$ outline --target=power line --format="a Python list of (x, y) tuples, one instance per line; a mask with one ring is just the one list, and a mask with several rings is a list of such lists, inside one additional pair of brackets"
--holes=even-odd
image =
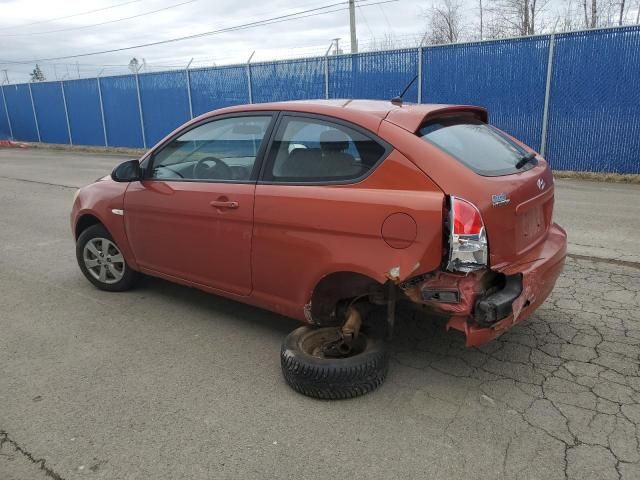
[[(127, 63), (114, 64), (68, 63), (41, 63), (41, 68), (48, 79), (63, 80), (69, 75), (63, 75), (61, 79), (59, 73), (66, 71), (63, 67), (82, 68), (82, 78), (95, 78), (99, 71), (101, 77), (126, 74), (130, 74), (130, 70)], [(312, 57), (323, 57), (326, 50), (326, 44), (287, 48), (276, 48), (278, 52), (258, 51), (263, 53), (263, 57), (253, 63), (261, 63), (269, 61), (286, 61), (307, 60)], [(376, 52), (418, 47), (422, 34), (406, 34), (404, 35), (394, 35), (393, 44), (379, 45), (380, 39), (375, 37), (367, 39), (359, 39), (359, 50), (366, 55), (373, 48)], [(245, 61), (246, 49), (225, 52), (225, 57), (195, 57), (191, 65), (192, 70), (215, 68), (236, 67)], [(189, 57), (161, 57), (147, 62), (146, 68), (149, 73), (159, 73), (183, 71)], [(25, 75), (25, 70), (7, 69), (11, 73)], [(396, 42), (405, 38), (404, 46), (399, 46)], [(88, 75), (84, 73), (87, 69), (95, 70)], [(384, 38), (381, 43), (386, 43)]]
[(5, 37), (24, 36), (39, 35), (72, 31), (77, 30), (90, 28), (98, 26), (110, 24), (128, 20), (145, 16), (171, 9), (198, 1), (199, 0), (189, 0), (184, 2), (167, 6), (159, 9), (138, 14), (132, 16), (126, 17), (89, 25), (85, 25), (62, 29), (39, 32), (6, 34), (0, 34), (0, 36)]
[(158, 45), (180, 41), (198, 38), (206, 36), (258, 26), (265, 24), (276, 23), (272, 21), (294, 17), (311, 12), (315, 12), (331, 8), (344, 3), (340, 2), (327, 5), (322, 7), (318, 7), (290, 14), (283, 15), (239, 25), (182, 37), (178, 37), (166, 40), (120, 48), (88, 53), (59, 57), (40, 59), (29, 61), (12, 61), (0, 60), (0, 63), (31, 63), (82, 57), (108, 53), (112, 53), (134, 49)]
[(359, 5), (357, 5), (358, 10), (361, 14), (362, 17), (369, 32), (372, 37), (374, 36), (372, 29), (371, 29), (369, 24), (364, 13)]
[(9, 27), (3, 27), (0, 31), (10, 30), (9, 29), (21, 28), (39, 24), (54, 22), (56, 21), (75, 17), (103, 11), (134, 3), (137, 3), (143, 0), (129, 0), (121, 3), (98, 9), (91, 10), (66, 16), (65, 16), (23, 24)]
[[(93, 52), (64, 56), (37, 59), (26, 61), (14, 61), (0, 60), (0, 63), (15, 64), (26, 64), (76, 58), (125, 51), (140, 48), (154, 46), (181, 41), (188, 40), (224, 33), (232, 32), (267, 25), (317, 16), (335, 12), (347, 10), (348, 7), (335, 8), (331, 10), (327, 10), (340, 5), (344, 5), (343, 1), (340, 2), (305, 10), (299, 12), (273, 17), (266, 19), (197, 34), (131, 46)], [(383, 0), (373, 3), (368, 3), (362, 6), (371, 6), (400, 1), (398, 0)], [(369, 0), (359, 0), (360, 2)]]
[(392, 28), (388, 18), (384, 10), (380, 5), (379, 7), (380, 11), (381, 11), (386, 22), (390, 32), (392, 32)]
[[(324, 44), (289, 48), (275, 48), (275, 50), (286, 50), (289, 55), (294, 54), (293, 56), (282, 56), (268, 52), (266, 55), (273, 55), (269, 57), (265, 57), (259, 60), (260, 62), (280, 58), (290, 59), (311, 57), (324, 55), (326, 49)], [(241, 50), (225, 51), (225, 57), (214, 57), (210, 56), (193, 58), (192, 68), (196, 68), (199, 64), (207, 68), (213, 62), (220, 66), (227, 66), (239, 63), (238, 59), (244, 56), (246, 49)], [(127, 63), (75, 63), (41, 62), (41, 67), (63, 67), (68, 66), (85, 68), (120, 69), (128, 69)], [(176, 57), (161, 57), (148, 61), (147, 68), (164, 68), (183, 69), (189, 57), (178, 56)], [(385, 45), (383, 49), (394, 49), (413, 48), (419, 45), (422, 34), (405, 34), (403, 35), (394, 35), (392, 43), (397, 45)], [(359, 47), (366, 49), (380, 49), (381, 44), (387, 43), (386, 37), (380, 38), (374, 36), (371, 31), (371, 37), (358, 40)], [(9, 69), (10, 72), (20, 73), (19, 70)], [(365, 12), (361, 11), (361, 16)], [(255, 53), (260, 54), (260, 50)], [(231, 61), (236, 63), (227, 63)]]

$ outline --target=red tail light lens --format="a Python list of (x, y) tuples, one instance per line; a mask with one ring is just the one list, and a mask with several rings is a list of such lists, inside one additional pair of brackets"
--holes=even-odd
[(457, 235), (479, 235), (483, 227), (483, 222), (480, 214), (478, 210), (474, 205), (467, 201), (459, 198), (454, 197), (453, 204), (453, 233)]
[(447, 269), (451, 271), (469, 272), (487, 267), (488, 251), (487, 239), (483, 220), (479, 211), (475, 205), (461, 198), (450, 196), (450, 224), (449, 256)]

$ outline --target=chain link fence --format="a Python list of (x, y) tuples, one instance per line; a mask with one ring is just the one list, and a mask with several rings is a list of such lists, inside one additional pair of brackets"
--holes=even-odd
[(84, 145), (150, 147), (179, 125), (202, 113), (230, 105), (299, 99), (336, 98), (390, 99), (398, 94), (417, 74), (419, 79), (406, 93), (405, 100), (422, 103), (474, 104), (488, 107), (491, 123), (520, 139), (546, 156), (553, 169), (640, 174), (640, 26), (633, 26), (491, 41), (258, 63), (65, 81), (6, 85), (1, 87), (0, 137), (24, 141)]

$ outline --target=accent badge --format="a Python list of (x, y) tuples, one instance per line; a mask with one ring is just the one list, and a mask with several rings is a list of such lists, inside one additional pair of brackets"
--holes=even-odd
[(492, 195), (492, 204), (494, 207), (509, 204), (510, 200), (505, 193), (499, 193), (501, 194), (496, 194)]

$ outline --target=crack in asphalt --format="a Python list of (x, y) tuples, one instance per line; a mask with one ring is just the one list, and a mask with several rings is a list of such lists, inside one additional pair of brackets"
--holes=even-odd
[[(387, 381), (412, 395), (421, 394), (429, 398), (430, 413), (438, 424), (436, 432), (459, 452), (459, 463), (465, 471), (474, 471), (482, 455), (497, 453), (495, 475), (485, 474), (486, 478), (520, 479), (535, 478), (578, 480), (637, 480), (640, 476), (640, 277), (636, 267), (569, 257), (565, 269), (550, 297), (531, 317), (488, 344), (468, 350), (460, 336), (445, 332), (442, 323), (413, 312), (399, 310), (397, 333), (392, 348), (395, 369), (419, 372), (423, 375), (395, 373)], [(6, 442), (55, 480), (64, 479), (0, 430), (0, 451)], [(487, 442), (491, 448), (483, 451), (478, 440)], [(483, 437), (472, 437), (475, 430), (482, 431)]]
[(39, 184), (49, 186), (61, 187), (62, 188), (78, 190), (81, 187), (68, 185), (41, 181), (5, 176), (0, 175), (0, 179), (18, 181), (22, 182)]
[(54, 480), (65, 480), (63, 477), (46, 465), (45, 459), (37, 459), (27, 450), (11, 439), (6, 431), (0, 429), (0, 452), (5, 444), (6, 443), (10, 444), (15, 450), (21, 454), (32, 463), (36, 465), (43, 471), (46, 476)]
[[(465, 349), (461, 338), (444, 333), (441, 324), (426, 321), (420, 313), (403, 313), (400, 320), (403, 324), (392, 348), (394, 362), (400, 366), (445, 375), (458, 383), (469, 381), (476, 389), (476, 402), (482, 404), (479, 394), (485, 395), (516, 418), (520, 428), (542, 435), (544, 448), (556, 457), (555, 478), (578, 479), (637, 479), (640, 471), (640, 275), (637, 271), (638, 264), (629, 265), (625, 262), (592, 260), (570, 254), (563, 273), (549, 299), (531, 317), (492, 342), (477, 348)], [(502, 477), (507, 478), (527, 477), (527, 473), (510, 466), (511, 452), (517, 452), (516, 439), (512, 434), (503, 439)], [(457, 408), (446, 423), (446, 435), (465, 441), (464, 417), (471, 414)], [(469, 401), (449, 398), (459, 406)]]
[[(608, 263), (616, 265), (625, 266), (636, 268), (640, 269), (640, 262), (631, 261), (627, 260), (621, 260), (613, 258), (600, 257), (570, 253), (567, 253), (567, 256), (576, 259), (593, 261), (594, 262)], [(576, 243), (570, 242), (570, 244), (577, 245)]]

